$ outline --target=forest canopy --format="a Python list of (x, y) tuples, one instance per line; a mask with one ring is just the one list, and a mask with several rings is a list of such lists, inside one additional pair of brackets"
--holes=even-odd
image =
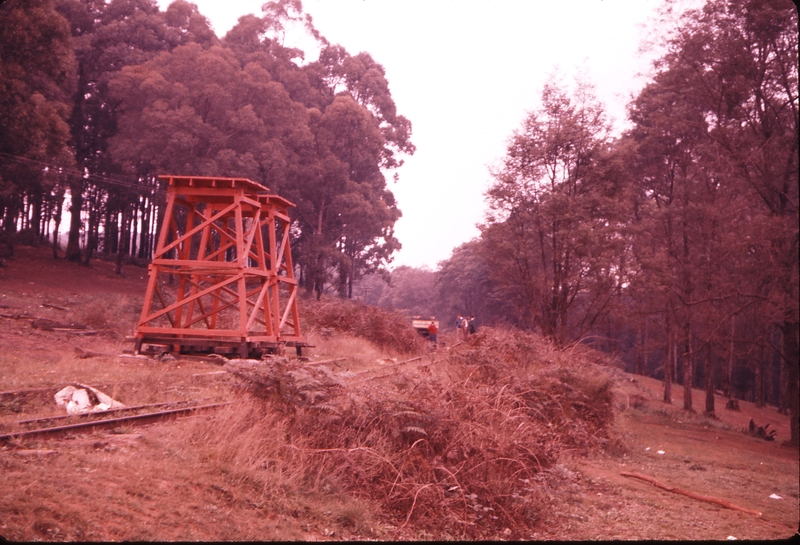
[[(564, 347), (586, 342), (619, 358), (628, 370), (664, 380), (664, 401), (672, 402), (672, 384), (706, 389), (705, 413), (715, 414), (714, 393), (721, 390), (729, 397), (774, 404), (792, 415), (792, 440), (798, 441), (798, 333), (800, 329), (798, 259), (798, 20), (796, 7), (787, 0), (709, 0), (702, 8), (685, 11), (675, 27), (662, 29), (667, 36), (663, 55), (656, 60), (650, 80), (628, 106), (629, 130), (612, 139), (604, 108), (585, 79), (566, 85), (556, 73), (543, 87), (539, 102), (509, 139), (505, 155), (486, 193), (487, 216), (479, 237), (459, 247), (434, 271), (397, 269), (381, 298), (381, 304), (439, 316), (446, 326), (458, 315), (477, 315), (479, 323), (511, 326), (537, 331)], [(422, 312), (418, 293), (410, 288), (422, 274), (433, 287)], [(694, 411), (691, 395), (683, 395), (685, 409)]]
[[(400, 213), (385, 177), (403, 163), (403, 157), (414, 153), (410, 122), (396, 111), (383, 67), (367, 53), (352, 55), (317, 32), (299, 0), (280, 0), (263, 4), (263, 16), (244, 15), (224, 37), (218, 38), (196, 6), (184, 0), (176, 0), (162, 13), (154, 0), (10, 0), (0, 7), (0, 82), (3, 86), (0, 143), (0, 231), (5, 254), (12, 251), (14, 240), (52, 240), (55, 255), (64, 202), (71, 209), (66, 258), (88, 264), (95, 252), (150, 259), (164, 203), (158, 174), (211, 175), (250, 178), (297, 204), (292, 234), (301, 285), (320, 294), (326, 285), (333, 285), (341, 295), (351, 295), (353, 280), (386, 267), (400, 245), (392, 231)], [(311, 49), (319, 50), (318, 60), (306, 62), (307, 52), (282, 45), (283, 31), (290, 26), (305, 29)]]

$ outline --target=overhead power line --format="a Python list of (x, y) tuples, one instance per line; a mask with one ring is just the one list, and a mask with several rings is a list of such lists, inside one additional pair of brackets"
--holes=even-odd
[(156, 193), (163, 196), (167, 193), (157, 187), (142, 185), (123, 180), (101, 175), (83, 173), (77, 169), (63, 166), (6, 153), (0, 151), (0, 156), (16, 162), (33, 166), (45, 167), (53, 170), (57, 172), (79, 177), (95, 183), (99, 183), (121, 187), (133, 190), (139, 193)]

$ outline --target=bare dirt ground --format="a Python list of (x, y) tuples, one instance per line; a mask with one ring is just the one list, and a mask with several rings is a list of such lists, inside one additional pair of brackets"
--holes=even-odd
[[(0, 443), (0, 536), (12, 540), (270, 540), (437, 539), (435, 531), (406, 528), (401, 532), (374, 508), (335, 490), (325, 495), (306, 496), (278, 478), (270, 488), (249, 478), (243, 461), (194, 444), (213, 444), (214, 438), (202, 438), (204, 420), (212, 417), (205, 413), (168, 422)], [(682, 388), (675, 388), (672, 406), (661, 402), (661, 382), (615, 370), (615, 447), (587, 456), (565, 454), (549, 472), (550, 507), (528, 539), (558, 540), (719, 539), (784, 539), (797, 534), (800, 472), (797, 449), (781, 445), (788, 437), (788, 418), (771, 407), (755, 408), (752, 403), (740, 402), (741, 412), (725, 411), (723, 398), (716, 398), (718, 420), (682, 411)], [(18, 430), (20, 420), (61, 414), (51, 395), (69, 383), (79, 382), (93, 385), (127, 405), (194, 399), (237, 402), (240, 398), (231, 376), (210, 362), (186, 360), (156, 361), (123, 356), (132, 346), (124, 338), (133, 332), (145, 287), (146, 269), (127, 265), (122, 277), (114, 275), (114, 264), (96, 260), (89, 268), (52, 260), (49, 249), (20, 247), (0, 271), (0, 392), (27, 390), (25, 395), (0, 395), (0, 434)], [(660, 489), (642, 480), (621, 476), (624, 471), (641, 473), (673, 486), (762, 513), (758, 516)], [(751, 419), (778, 431), (773, 443), (742, 433)], [(32, 327), (34, 317), (86, 327), (49, 331)], [(695, 391), (694, 406), (703, 407), (703, 392)], [(342, 354), (313, 354), (321, 359)], [(263, 463), (255, 452), (250, 463)]]
[[(718, 420), (682, 411), (682, 391), (675, 396), (672, 405), (663, 404), (662, 382), (648, 378), (623, 374), (618, 387), (628, 395), (617, 398), (620, 410), (616, 416), (616, 431), (627, 448), (624, 454), (572, 460), (569, 466), (582, 476), (583, 491), (580, 500), (561, 515), (567, 523), (555, 537), (562, 539), (655, 539), (676, 540), (695, 539), (724, 540), (732, 536), (738, 539), (782, 539), (796, 534), (798, 527), (798, 450), (781, 445), (788, 437), (788, 418), (778, 414), (774, 407), (758, 409), (751, 403), (740, 401), (742, 412), (724, 411), (724, 398), (717, 396)], [(738, 506), (763, 513), (759, 517), (663, 490), (647, 482), (622, 476), (622, 472), (645, 474), (669, 485), (705, 496), (720, 498)], [(769, 424), (778, 430), (776, 441), (771, 442), (743, 434), (751, 417), (760, 425)], [(704, 392), (695, 389), (693, 403), (697, 408), (704, 400)]]

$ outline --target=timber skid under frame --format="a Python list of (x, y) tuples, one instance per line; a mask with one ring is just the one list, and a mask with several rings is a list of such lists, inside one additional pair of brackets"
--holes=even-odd
[(161, 175), (168, 182), (166, 207), (155, 254), (149, 266), (149, 277), (144, 304), (135, 335), (135, 352), (139, 354), (144, 344), (165, 346), (167, 351), (182, 353), (209, 353), (234, 354), (240, 357), (259, 357), (264, 353), (282, 353), (284, 346), (295, 346), (300, 356), (301, 347), (307, 345), (301, 332), (297, 306), (297, 281), (294, 275), (289, 241), (290, 219), (287, 211), (293, 204), (280, 196), (269, 194), (267, 187), (247, 179), (238, 178)]

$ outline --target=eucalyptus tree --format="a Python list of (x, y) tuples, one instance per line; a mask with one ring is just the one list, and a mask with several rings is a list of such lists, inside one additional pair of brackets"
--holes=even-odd
[[(690, 13), (686, 25), (689, 32), (676, 43), (676, 55), (667, 59), (674, 64), (681, 62), (694, 71), (693, 88), (712, 125), (707, 135), (719, 159), (718, 171), (726, 174), (735, 182), (749, 204), (743, 235), (750, 243), (742, 255), (743, 279), (751, 290), (746, 295), (764, 301), (760, 306), (764, 321), (776, 324), (783, 337), (778, 351), (787, 370), (788, 398), (792, 408), (792, 441), (798, 443), (798, 368), (800, 364), (798, 333), (800, 326), (798, 259), (798, 111), (798, 10), (791, 2), (776, 0), (763, 2), (733, 0), (709, 3), (703, 10)], [(768, 336), (757, 340), (768, 344)]]
[[(633, 106), (634, 131), (652, 168), (662, 169), (661, 180), (678, 185), (664, 186), (678, 198), (677, 205), (665, 206), (667, 192), (653, 185), (658, 177), (641, 172), (653, 205), (662, 210), (660, 223), (667, 225), (671, 214), (677, 228), (672, 247), (683, 278), (674, 294), (683, 309), (685, 353), (689, 358), (716, 336), (718, 341), (725, 340), (720, 323), (730, 324), (736, 314), (748, 308), (748, 316), (759, 316), (764, 326), (750, 327), (747, 342), (768, 345), (774, 337), (768, 329), (778, 327), (783, 341), (776, 348), (785, 364), (793, 407), (792, 440), (798, 440), (798, 326), (798, 174), (797, 11), (789, 1), (717, 0), (708, 2), (702, 9), (687, 11), (668, 43), (667, 53), (658, 61), (656, 78), (640, 95)], [(670, 177), (670, 163), (676, 166)]]
[(112, 140), (112, 154), (132, 171), (151, 173), (169, 172), (249, 177), (270, 186), (281, 185), (286, 175), (283, 168), (292, 145), (300, 145), (311, 136), (304, 129), (307, 117), (305, 109), (292, 101), (281, 85), (272, 81), (269, 73), (252, 63), (242, 68), (231, 50), (216, 45), (204, 50), (199, 44), (191, 43), (159, 55), (144, 63), (122, 69), (110, 82), (111, 96), (119, 102), (119, 132)]
[[(324, 41), (304, 14), (299, 0), (283, 0), (265, 4), (263, 17), (244, 15), (219, 44), (188, 43), (162, 52), (141, 63), (125, 67), (110, 78), (110, 96), (115, 102), (119, 132), (111, 140), (112, 155), (128, 172), (141, 179), (163, 171), (250, 177), (295, 202), (293, 244), (303, 286), (321, 296), (325, 284), (334, 283), (341, 296), (352, 296), (352, 283), (363, 274), (377, 271), (391, 260), (391, 255), (399, 246), (392, 227), (401, 214), (386, 184), (385, 173), (401, 164), (397, 153), (413, 153), (408, 121), (397, 115), (385, 80), (371, 87), (355, 78), (350, 88), (333, 85), (323, 60), (302, 65), (303, 51), (283, 46), (282, 34), (287, 25), (304, 22), (313, 36)], [(183, 6), (166, 20), (190, 21), (194, 12)], [(370, 70), (382, 73), (382, 68), (371, 60)]]
[(614, 182), (614, 162), (608, 154), (609, 137), (603, 109), (594, 96), (591, 86), (579, 82), (572, 97), (555, 82), (549, 82), (543, 89), (540, 109), (531, 112), (511, 139), (503, 166), (495, 175), (495, 182), (487, 194), (490, 211), (489, 219), (482, 231), (493, 267), (493, 280), (500, 289), (517, 295), (517, 315), (562, 345), (577, 340), (611, 309), (624, 281), (624, 245), (617, 234), (620, 220), (615, 195), (620, 186)]
[(418, 268), (406, 266), (399, 266), (393, 270), (389, 276), (388, 286), (384, 290), (377, 305), (386, 308), (406, 311), (411, 316), (420, 315), (426, 318), (436, 314), (436, 305), (437, 301), (436, 292), (434, 287), (435, 273), (427, 268)]
[(34, 235), (38, 236), (43, 222), (41, 215), (43, 202), (54, 199), (51, 191), (59, 180), (59, 174), (52, 169), (44, 168), (43, 164), (56, 164), (69, 167), (73, 160), (69, 145), (69, 128), (67, 124), (69, 95), (74, 87), (75, 59), (72, 49), (69, 23), (56, 11), (53, 0), (11, 0), (0, 6), (0, 224), (0, 236), (5, 242), (5, 253), (12, 250), (12, 239), (25, 200), (31, 205), (33, 219), (27, 220)]
[(483, 324), (518, 323), (518, 318), (507, 298), (514, 298), (513, 293), (499, 293), (493, 284), (491, 270), (495, 265), (484, 256), (485, 244), (484, 239), (476, 238), (455, 248), (449, 258), (440, 262), (435, 277), (435, 285), (438, 301), (438, 315), (447, 324), (453, 323), (457, 315), (475, 316)]
[[(414, 153), (414, 145), (410, 142), (411, 122), (398, 114), (385, 77), (385, 70), (366, 53), (351, 56), (343, 47), (332, 45), (316, 30), (298, 0), (281, 0), (264, 4), (264, 17), (243, 16), (222, 42), (234, 51), (242, 65), (255, 64), (267, 71), (274, 82), (281, 84), (292, 100), (306, 107), (308, 115), (307, 128), (312, 136), (310, 145), (297, 152), (299, 161), (283, 181), (269, 184), (296, 203), (298, 232), (294, 247), (300, 269), (300, 280), (309, 292), (314, 291), (320, 296), (326, 284), (332, 283), (341, 296), (352, 297), (353, 282), (363, 275), (378, 271), (391, 261), (391, 254), (401, 246), (394, 235), (394, 224), (401, 215), (393, 195), (386, 185), (386, 174), (403, 164), (400, 156)], [(322, 49), (317, 60), (303, 64), (304, 51), (284, 46), (283, 34), (290, 25), (303, 26)]]
[[(78, 169), (84, 176), (72, 176), (70, 181), (71, 221), (66, 257), (71, 260), (81, 259), (79, 239), (82, 226), (87, 230), (89, 241), (85, 259), (87, 263), (94, 245), (93, 233), (97, 233), (99, 219), (105, 216), (107, 235), (118, 233), (116, 218), (122, 212), (135, 227), (132, 213), (124, 214), (132, 207), (135, 211), (141, 204), (140, 192), (124, 190), (92, 181), (109, 175), (120, 176), (125, 174), (109, 152), (108, 145), (118, 128), (118, 101), (111, 97), (108, 84), (122, 68), (142, 64), (159, 53), (190, 42), (209, 47), (218, 41), (207, 21), (193, 5), (183, 0), (174, 1), (165, 12), (161, 12), (155, 0), (58, 0), (58, 9), (70, 21), (75, 52), (78, 62), (77, 89), (73, 96), (70, 122), (72, 138)], [(152, 186), (155, 181), (133, 176), (128, 178), (133, 185), (144, 181)], [(83, 226), (82, 211), (88, 211), (89, 225)], [(105, 247), (117, 246), (117, 241), (106, 240)], [(84, 195), (87, 191), (91, 199), (84, 204)], [(152, 188), (144, 193), (152, 199)], [(87, 184), (98, 185), (90, 189)]]

